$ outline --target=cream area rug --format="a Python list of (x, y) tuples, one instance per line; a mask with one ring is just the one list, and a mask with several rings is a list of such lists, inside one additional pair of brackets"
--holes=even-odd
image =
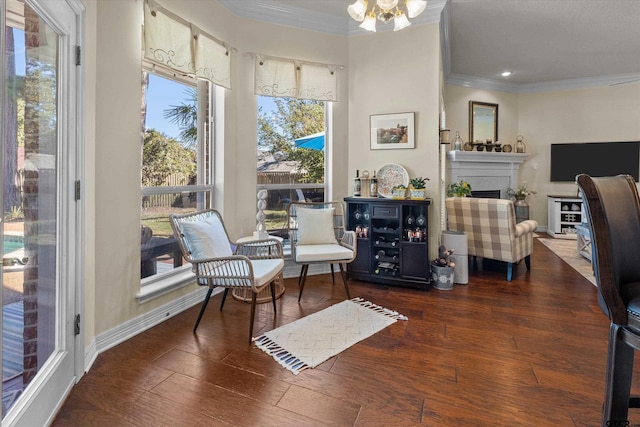
[(597, 286), (596, 281), (590, 261), (578, 253), (576, 240), (570, 239), (544, 238), (539, 238), (537, 239), (568, 264), (582, 275), (593, 284)]
[(369, 337), (399, 320), (407, 320), (406, 316), (364, 300), (360, 298), (354, 298), (334, 305), (320, 311), (268, 332), (261, 336), (253, 339), (256, 346), (271, 356), (285, 368), (296, 374), (308, 368), (313, 368), (355, 344)]

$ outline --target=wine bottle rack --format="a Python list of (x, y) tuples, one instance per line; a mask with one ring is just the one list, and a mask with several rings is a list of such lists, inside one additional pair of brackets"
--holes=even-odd
[(397, 200), (377, 198), (349, 197), (345, 199), (347, 207), (347, 229), (356, 231), (358, 251), (356, 260), (347, 265), (347, 274), (354, 279), (398, 286), (404, 286), (428, 289), (430, 280), (428, 253), (428, 210), (431, 200)]

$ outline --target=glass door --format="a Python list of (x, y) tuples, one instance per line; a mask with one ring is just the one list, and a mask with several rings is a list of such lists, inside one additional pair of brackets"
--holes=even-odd
[(2, 287), (2, 425), (44, 425), (74, 378), (75, 344), (73, 323), (75, 306), (77, 268), (74, 261), (76, 248), (77, 209), (73, 191), (76, 173), (75, 76), (76, 15), (66, 0), (4, 0), (4, 49), (3, 74), (4, 84), (2, 100), (3, 130), (2, 170), (0, 191), (2, 203), (2, 272), (0, 276)]

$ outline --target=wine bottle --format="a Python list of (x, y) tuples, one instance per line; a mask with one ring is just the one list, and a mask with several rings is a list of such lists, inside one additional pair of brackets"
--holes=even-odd
[(353, 195), (356, 196), (360, 196), (361, 194), (361, 180), (359, 176), (359, 170), (356, 170), (356, 175), (354, 179), (354, 190)]
[(374, 198), (378, 197), (378, 184), (375, 171), (374, 169), (373, 176), (370, 180), (370, 197)]

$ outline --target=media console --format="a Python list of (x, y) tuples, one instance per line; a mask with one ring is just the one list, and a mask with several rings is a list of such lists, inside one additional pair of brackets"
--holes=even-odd
[(563, 238), (576, 239), (576, 226), (583, 224), (585, 217), (581, 198), (569, 196), (548, 195), (548, 224), (547, 233), (553, 237), (558, 238)]

